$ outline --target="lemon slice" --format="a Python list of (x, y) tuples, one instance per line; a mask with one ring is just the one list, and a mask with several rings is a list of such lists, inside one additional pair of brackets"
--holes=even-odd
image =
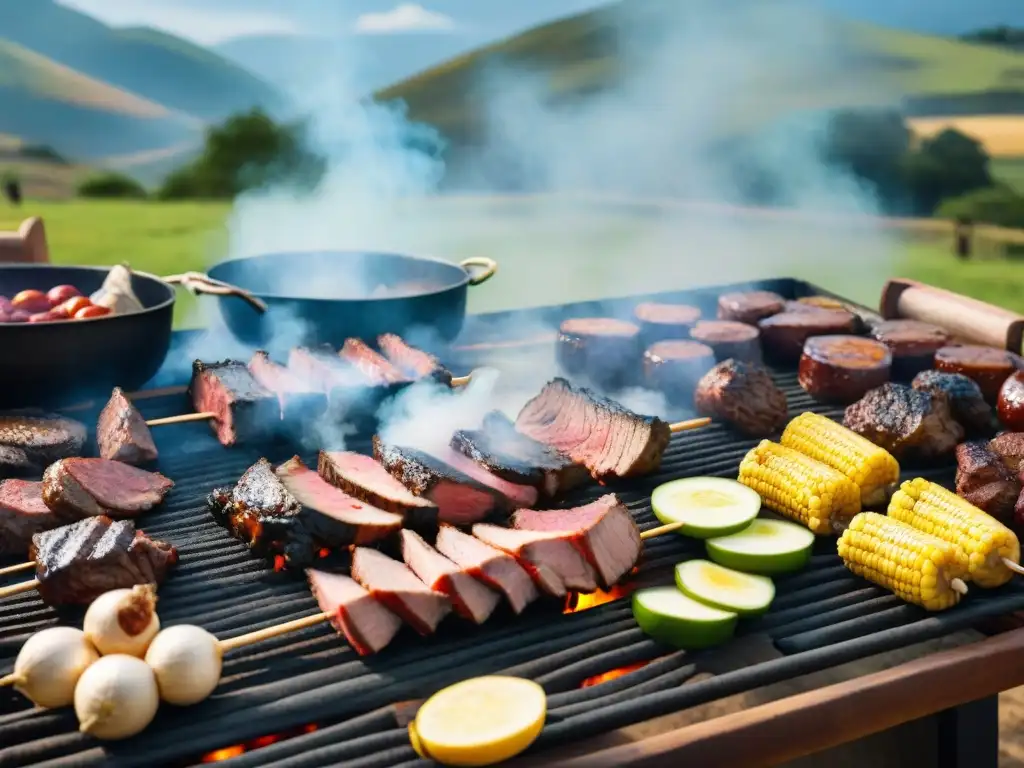
[(538, 684), (523, 678), (500, 676), (485, 676), (460, 682), (436, 693), (423, 704), (409, 727), (410, 741), (418, 755), (445, 765), (458, 766), (487, 766), (507, 760), (529, 747), (541, 732), (546, 716), (546, 694)]
[(754, 490), (734, 480), (716, 477), (693, 477), (675, 480), (659, 486), (652, 492), (651, 503), (654, 514), (663, 524), (682, 523), (678, 533), (696, 538), (707, 538), (727, 535), (742, 530), (756, 518), (761, 506), (761, 498)]
[(710, 606), (742, 615), (758, 615), (767, 610), (775, 596), (775, 588), (772, 580), (764, 576), (747, 574), (704, 560), (693, 560), (677, 564), (675, 571), (675, 582), (683, 593)]

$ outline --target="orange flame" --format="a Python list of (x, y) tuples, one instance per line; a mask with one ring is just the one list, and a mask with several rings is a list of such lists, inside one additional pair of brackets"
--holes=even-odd
[(629, 673), (642, 668), (650, 662), (642, 661), (622, 667), (614, 669), (604, 673), (584, 679), (579, 686), (582, 688), (591, 687), (623, 676)]
[(308, 724), (303, 727), (282, 733), (262, 736), (241, 744), (234, 745), (209, 752), (200, 759), (200, 763), (213, 763), (228, 760), (254, 750), (304, 734), (316, 731), (318, 726), (314, 724)]

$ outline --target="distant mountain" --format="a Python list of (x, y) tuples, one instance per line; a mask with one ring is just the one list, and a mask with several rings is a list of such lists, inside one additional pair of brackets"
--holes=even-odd
[(1024, 26), (1024, 2), (1018, 0), (813, 0), (820, 7), (851, 19), (920, 33), (947, 36), (957, 36), (981, 28), (1003, 25), (1012, 26)]

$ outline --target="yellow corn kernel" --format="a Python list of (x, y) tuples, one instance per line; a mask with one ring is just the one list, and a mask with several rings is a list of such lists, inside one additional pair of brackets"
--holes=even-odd
[(860, 492), (856, 485), (840, 472), (799, 452), (764, 439), (745, 456), (740, 465), (738, 481), (759, 493), (766, 507), (808, 527), (815, 534), (823, 535), (834, 533), (833, 523), (843, 524), (860, 511)]

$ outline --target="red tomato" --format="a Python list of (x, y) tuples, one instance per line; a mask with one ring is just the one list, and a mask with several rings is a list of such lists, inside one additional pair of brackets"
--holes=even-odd
[(92, 306), (90, 300), (83, 296), (77, 296), (67, 300), (53, 309), (54, 312), (59, 313), (66, 318), (71, 318), (80, 310), (86, 307)]
[(80, 291), (72, 285), (63, 284), (53, 287), (47, 293), (47, 297), (53, 307), (62, 304), (70, 299), (81, 295)]
[(91, 305), (80, 308), (74, 315), (74, 319), (85, 319), (105, 316), (110, 313), (110, 309), (102, 306)]
[(38, 313), (30, 315), (28, 319), (28, 323), (37, 323), (67, 319), (59, 314), (52, 311), (48, 311), (46, 312)]
[(37, 290), (25, 290), (20, 292), (13, 298), (12, 303), (15, 308), (20, 309), (32, 314), (48, 311), (51, 307), (50, 302), (45, 293)]

